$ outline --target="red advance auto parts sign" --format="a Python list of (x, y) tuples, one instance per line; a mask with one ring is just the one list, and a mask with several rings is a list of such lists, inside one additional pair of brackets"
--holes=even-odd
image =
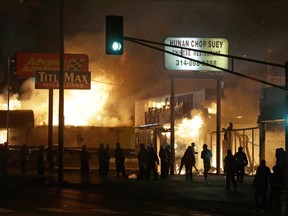
[[(70, 71), (72, 72), (65, 72), (64, 75), (64, 88), (67, 89), (90, 89), (91, 87), (91, 73), (89, 72), (76, 72)], [(35, 88), (38, 89), (59, 89), (59, 73), (54, 71), (46, 72), (48, 71), (36, 71), (35, 76)]]
[[(59, 71), (59, 54), (41, 53), (18, 53), (16, 56), (16, 74), (21, 77), (34, 77), (36, 71)], [(64, 54), (64, 71), (77, 71), (88, 72), (88, 56), (84, 54)]]
[[(18, 53), (16, 56), (16, 75), (23, 77), (35, 77), (35, 89), (59, 89), (59, 54), (39, 53)], [(90, 89), (91, 85), (91, 74), (88, 70), (88, 56), (84, 54), (65, 54), (64, 57), (64, 89)]]

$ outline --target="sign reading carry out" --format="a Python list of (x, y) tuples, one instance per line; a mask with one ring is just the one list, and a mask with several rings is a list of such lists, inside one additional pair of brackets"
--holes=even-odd
[[(16, 75), (23, 77), (34, 77), (36, 71), (59, 71), (59, 54), (43, 53), (16, 53)], [(85, 54), (64, 54), (64, 71), (77, 71), (88, 72), (88, 56)]]
[[(175, 37), (167, 37), (165, 40), (165, 44), (182, 47), (182, 49), (173, 47), (165, 46), (165, 50), (188, 58), (198, 60), (198, 61), (207, 63), (211, 65), (226, 69), (228, 69), (228, 58), (206, 53), (203, 53), (186, 49), (184, 48), (189, 48), (193, 49), (206, 51), (215, 53), (228, 55), (228, 40), (221, 38), (197, 38)], [(165, 53), (165, 67), (169, 70), (187, 70), (204, 71), (220, 71), (218, 69), (190, 60), (167, 53)]]

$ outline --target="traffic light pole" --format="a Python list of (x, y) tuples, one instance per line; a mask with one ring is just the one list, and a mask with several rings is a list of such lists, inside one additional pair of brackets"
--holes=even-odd
[(10, 85), (11, 79), (10, 81), (11, 67), (11, 57), (8, 57), (8, 61), (7, 76), (7, 107), (6, 122), (7, 132), (6, 136), (6, 140), (9, 144), (10, 128)]
[(63, 164), (64, 136), (64, 37), (63, 16), (63, 0), (59, 0), (59, 28), (60, 26), (59, 33), (59, 58), (60, 62), (59, 79), (59, 114), (58, 133), (58, 183), (61, 184), (63, 183)]
[(175, 128), (175, 99), (174, 82), (174, 77), (175, 76), (171, 75), (171, 85), (170, 102), (170, 137), (171, 155), (171, 162), (170, 166), (171, 166), (170, 170), (170, 174), (173, 175), (174, 175), (175, 165)]
[(287, 195), (288, 187), (288, 112), (287, 114), (288, 110), (288, 62), (285, 62), (285, 113), (285, 136), (285, 191), (283, 196), (282, 207), (281, 215), (287, 215), (288, 211), (287, 207), (288, 205), (288, 193)]

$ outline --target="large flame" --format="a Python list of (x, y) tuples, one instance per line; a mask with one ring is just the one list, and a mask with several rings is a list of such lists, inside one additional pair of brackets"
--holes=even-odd
[[(102, 115), (104, 115), (103, 109), (106, 105), (109, 94), (110, 87), (107, 85), (91, 82), (91, 90), (74, 90), (66, 91), (64, 97), (65, 103), (64, 107), (65, 119), (65, 124), (70, 125), (81, 126), (94, 125), (98, 125), (102, 118)], [(54, 117), (53, 122), (54, 124), (58, 124), (58, 117), (56, 120)], [(56, 108), (54, 105), (54, 111)]]
[(203, 120), (200, 114), (195, 116), (191, 119), (186, 119), (188, 118), (183, 119), (181, 124), (179, 125), (178, 126), (177, 135), (179, 132), (179, 136), (185, 138), (183, 137), (188, 137), (191, 139), (197, 137), (199, 134), (199, 130), (202, 126), (203, 124)]
[[(177, 172), (179, 171), (180, 159), (183, 156), (186, 149), (192, 142), (195, 142), (196, 146), (195, 145), (196, 149), (197, 152), (200, 147), (202, 141), (203, 143), (203, 135), (202, 130), (204, 125), (204, 121), (201, 112), (192, 117), (191, 119), (185, 118), (178, 124), (176, 125), (175, 130), (175, 139), (176, 137), (175, 144), (176, 168)], [(184, 171), (184, 169), (182, 169), (182, 174)]]
[[(66, 125), (83, 126), (93, 126), (102, 125), (107, 118), (104, 109), (108, 99), (112, 87), (103, 83), (91, 82), (91, 90), (65, 90), (64, 101), (64, 111), (65, 123)], [(9, 99), (9, 110), (29, 109), (34, 111), (36, 125), (45, 125), (48, 121), (48, 108), (49, 104), (48, 99), (48, 90), (34, 89), (34, 79), (29, 79), (23, 84), (21, 97), (17, 94), (11, 95)], [(58, 125), (59, 91), (57, 90), (53, 90), (53, 125)], [(7, 94), (1, 97), (0, 106), (1, 110), (8, 110)]]
[(192, 119), (184, 118), (180, 123), (176, 125), (175, 130), (176, 144), (179, 148), (177, 153), (177, 148), (176, 150), (176, 154), (180, 154), (180, 156), (183, 152), (191, 142), (195, 142), (198, 146), (203, 140), (202, 134), (203, 136), (202, 130), (204, 125), (204, 121), (202, 116), (200, 112), (200, 114), (194, 115)]

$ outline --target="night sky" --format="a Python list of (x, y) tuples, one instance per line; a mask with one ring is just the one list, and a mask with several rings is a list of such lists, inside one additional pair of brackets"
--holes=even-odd
[[(115, 106), (128, 106), (133, 110), (135, 100), (164, 95), (170, 93), (170, 81), (168, 77), (168, 71), (164, 65), (164, 53), (153, 50), (125, 41), (124, 56), (106, 56), (105, 51), (105, 15), (124, 15), (124, 34), (128, 36), (161, 42), (167, 37), (175, 36), (184, 37), (225, 38), (229, 41), (229, 54), (244, 57), (265, 61), (270, 61), (282, 64), (288, 60), (288, 1), (284, 0), (243, 0), (227, 1), (206, 0), (200, 1), (178, 0), (120, 0), (64, 0), (64, 8), (65, 53), (84, 53), (89, 55), (91, 72), (94, 82), (104, 77), (108, 85), (113, 85), (113, 97), (109, 109), (116, 109)], [(19, 52), (58, 52), (58, 31), (58, 0), (29, 0), (22, 3), (18, 0), (0, 0), (0, 53), (4, 65), (8, 56), (12, 56)], [(259, 93), (262, 84), (225, 73), (224, 77), (225, 85), (223, 111), (229, 113), (236, 109), (250, 110), (253, 115), (257, 114)], [(204, 87), (211, 88), (216, 86), (213, 80), (181, 80), (176, 82), (175, 93), (182, 93), (197, 90)], [(258, 67), (250, 63), (235, 62), (234, 71), (265, 79), (267, 75), (267, 66)], [(123, 100), (123, 94), (127, 97), (127, 101)], [(4, 81), (1, 86), (6, 86)], [(18, 83), (22, 81), (14, 81)]]

